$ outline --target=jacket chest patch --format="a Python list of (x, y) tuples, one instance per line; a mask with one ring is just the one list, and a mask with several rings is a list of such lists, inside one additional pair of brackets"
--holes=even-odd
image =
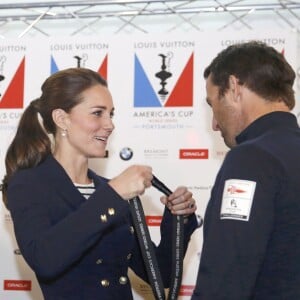
[(256, 186), (256, 182), (252, 181), (236, 179), (230, 179), (225, 181), (224, 189), (223, 192), (221, 210), (220, 215), (220, 219), (230, 219), (244, 221), (248, 221), (249, 219)]

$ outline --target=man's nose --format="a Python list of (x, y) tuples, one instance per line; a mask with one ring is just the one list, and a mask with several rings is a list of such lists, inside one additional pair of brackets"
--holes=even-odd
[(220, 128), (216, 119), (214, 118), (216, 117), (213, 117), (212, 122), (212, 129), (215, 131), (219, 131), (220, 129)]

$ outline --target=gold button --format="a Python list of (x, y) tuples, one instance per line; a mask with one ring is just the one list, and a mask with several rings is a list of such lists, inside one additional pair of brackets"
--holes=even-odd
[(96, 264), (100, 264), (104, 261), (101, 259), (97, 259), (96, 262)]
[(122, 275), (119, 279), (119, 283), (123, 285), (125, 285), (127, 282), (127, 277), (123, 276)]
[(104, 215), (100, 215), (100, 218), (102, 222), (107, 222), (107, 218), (106, 214), (102, 214)]
[(107, 279), (102, 279), (101, 281), (101, 285), (104, 287), (108, 287), (110, 283)]
[(108, 214), (112, 216), (113, 214), (114, 216), (115, 212), (114, 208), (109, 208), (108, 210)]
[(127, 260), (129, 260), (131, 258), (132, 254), (130, 252), (127, 256)]
[(133, 235), (134, 231), (134, 227), (132, 226), (130, 226), (130, 231)]

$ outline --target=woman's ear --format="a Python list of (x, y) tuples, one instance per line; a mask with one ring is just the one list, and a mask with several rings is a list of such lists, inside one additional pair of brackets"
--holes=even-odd
[(57, 127), (58, 127), (63, 130), (66, 130), (67, 128), (67, 122), (68, 114), (62, 109), (54, 109), (52, 112), (52, 118)]

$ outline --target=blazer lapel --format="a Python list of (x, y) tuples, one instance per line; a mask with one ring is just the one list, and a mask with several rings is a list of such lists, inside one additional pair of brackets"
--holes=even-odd
[(43, 164), (42, 171), (44, 175), (49, 181), (49, 182), (56, 190), (58, 194), (62, 197), (64, 201), (68, 202), (68, 205), (75, 208), (84, 203), (86, 200), (74, 185), (70, 178), (67, 174), (63, 168), (56, 160), (51, 154)]
[[(57, 191), (58, 194), (67, 202), (69, 206), (73, 207), (74, 209), (81, 205), (87, 201), (81, 194), (78, 190), (74, 185), (70, 178), (63, 168), (55, 158), (50, 154), (41, 166), (41, 172), (42, 172), (41, 176), (45, 176), (45, 177), (53, 186)], [(89, 169), (88, 172), (88, 177), (93, 180), (96, 188), (104, 184), (107, 184), (108, 179), (97, 175), (96, 173)]]

